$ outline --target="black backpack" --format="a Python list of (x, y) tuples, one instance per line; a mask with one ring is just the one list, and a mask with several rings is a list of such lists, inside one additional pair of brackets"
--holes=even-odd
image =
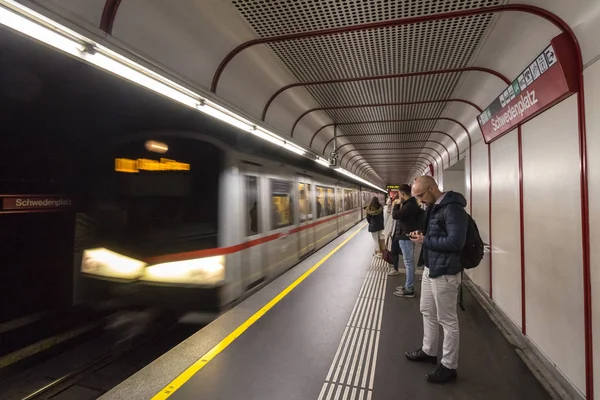
[(467, 214), (468, 218), (468, 226), (465, 244), (461, 254), (461, 264), (464, 269), (471, 269), (477, 267), (483, 259), (484, 253), (484, 244), (482, 240), (477, 226), (471, 215)]
[(477, 267), (483, 259), (484, 253), (484, 243), (481, 237), (477, 226), (470, 214), (465, 212), (468, 218), (468, 225), (466, 238), (464, 247), (463, 247), (461, 255), (461, 264), (464, 269), (471, 269)]

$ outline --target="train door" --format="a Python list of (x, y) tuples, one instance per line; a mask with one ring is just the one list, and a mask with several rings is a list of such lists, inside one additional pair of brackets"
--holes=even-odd
[(344, 219), (343, 215), (344, 211), (343, 198), (343, 193), (342, 188), (338, 185), (336, 185), (336, 204), (337, 216), (338, 234), (341, 234), (344, 230)]
[(245, 164), (242, 173), (243, 219), (243, 241), (251, 245), (243, 250), (241, 260), (242, 278), (244, 287), (249, 289), (259, 284), (266, 279), (267, 274), (268, 258), (267, 253), (262, 245), (252, 245), (265, 235), (267, 230), (265, 224), (264, 212), (266, 204), (263, 195), (262, 197), (264, 183), (261, 180), (262, 172), (262, 168), (257, 165)]
[(303, 175), (298, 176), (297, 187), (297, 192), (299, 215), (299, 229), (298, 233), (299, 253), (301, 258), (314, 250), (315, 246), (315, 228), (313, 223), (316, 218), (317, 207), (314, 207), (314, 199), (313, 186), (311, 178)]
[(269, 257), (269, 267), (270, 275), (277, 276), (288, 269), (298, 261), (298, 239), (296, 239), (294, 231), (295, 211), (295, 203), (296, 191), (294, 187), (295, 183), (287, 179), (287, 176), (274, 176), (268, 180), (270, 192), (266, 195), (270, 197), (269, 212), (269, 234), (278, 237), (274, 240), (270, 240), (268, 245)]

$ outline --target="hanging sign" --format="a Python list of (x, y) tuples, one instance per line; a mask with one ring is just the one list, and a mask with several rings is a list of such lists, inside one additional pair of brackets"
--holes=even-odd
[(518, 76), (477, 118), (486, 143), (489, 143), (569, 96), (576, 92), (579, 78), (576, 63), (576, 55), (566, 34), (564, 33), (554, 38), (551, 42)]

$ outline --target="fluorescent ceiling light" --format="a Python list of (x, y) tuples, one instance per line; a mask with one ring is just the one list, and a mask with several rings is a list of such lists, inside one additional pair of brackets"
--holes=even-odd
[[(270, 142), (298, 155), (306, 155), (312, 152), (286, 140), (282, 137), (257, 126), (250, 121), (213, 102), (203, 99), (202, 95), (198, 94), (111, 50), (20, 4), (13, 0), (0, 0), (0, 23), (8, 27), (89, 63), (99, 68), (119, 76), (159, 94), (218, 119), (226, 123)], [(338, 171), (356, 180), (379, 190), (384, 190), (367, 181), (340, 168)], [(317, 156), (316, 162), (326, 166), (330, 165), (327, 161)]]
[(317, 157), (316, 162), (324, 166), (328, 167), (330, 166), (328, 161), (318, 156)]
[(251, 130), (251, 133), (261, 138), (279, 146), (283, 146), (285, 142), (284, 140), (273, 134), (260, 128), (258, 128)]
[(300, 155), (304, 155), (306, 153), (305, 150), (291, 143), (287, 143), (287, 142), (282, 146), (285, 148), (290, 151)]
[(61, 34), (57, 33), (35, 21), (26, 18), (6, 8), (0, 7), (0, 22), (4, 25), (12, 29), (34, 38), (51, 46), (73, 55), (77, 55), (82, 48), (82, 44)]

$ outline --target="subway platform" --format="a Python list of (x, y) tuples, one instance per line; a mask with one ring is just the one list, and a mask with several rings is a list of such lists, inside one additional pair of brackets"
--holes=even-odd
[(406, 361), (404, 351), (417, 349), (421, 344), (423, 327), (419, 307), (419, 286), (415, 298), (397, 298), (392, 294), (396, 286), (404, 283), (404, 275), (387, 276), (388, 267), (384, 261), (373, 257), (373, 243), (365, 224), (361, 223), (222, 315), (206, 327), (105, 395), (100, 399), (173, 399), (178, 400), (201, 399), (321, 400), (454, 399), (458, 400), (485, 399), (551, 399), (549, 394), (531, 372), (470, 292), (465, 287), (464, 296), (465, 311), (459, 310), (461, 337), (458, 380), (442, 385), (428, 383), (424, 376), (436, 366)]

